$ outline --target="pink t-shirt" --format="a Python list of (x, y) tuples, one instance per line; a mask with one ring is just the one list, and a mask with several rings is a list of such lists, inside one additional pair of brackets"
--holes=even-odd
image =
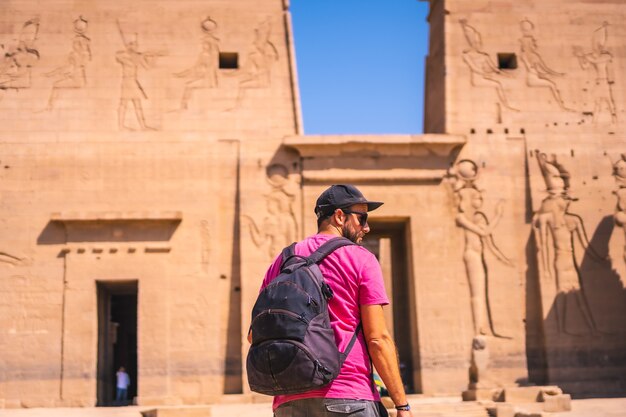
[[(331, 324), (340, 351), (344, 351), (360, 321), (360, 305), (384, 305), (389, 303), (385, 289), (380, 265), (374, 255), (362, 246), (350, 245), (338, 249), (323, 260), (319, 266), (326, 281), (334, 292), (334, 296), (329, 302), (329, 312)], [(275, 396), (273, 404), (274, 409), (288, 401), (307, 398), (326, 398), (357, 399), (379, 401), (379, 395), (372, 390), (370, 362), (362, 332), (360, 332), (357, 341), (350, 352), (337, 378), (323, 388), (298, 394)], [(335, 235), (323, 234), (315, 234), (296, 244), (295, 253), (306, 257)], [(261, 289), (265, 288), (279, 273), (280, 266), (282, 259), (280, 254), (266, 273)]]

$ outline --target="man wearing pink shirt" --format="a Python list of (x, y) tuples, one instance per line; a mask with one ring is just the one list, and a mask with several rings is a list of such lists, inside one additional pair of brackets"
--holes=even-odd
[[(385, 291), (381, 268), (374, 255), (360, 245), (347, 245), (336, 250), (325, 258), (319, 265), (321, 272), (334, 294), (328, 304), (331, 325), (340, 351), (344, 352), (360, 321), (363, 329), (358, 335), (357, 341), (349, 353), (337, 378), (322, 388), (296, 394), (275, 396), (273, 405), (275, 417), (325, 417), (347, 415), (351, 417), (381, 417), (378, 403), (380, 399), (372, 378), (370, 357), (398, 410), (398, 417), (412, 417), (400, 375), (395, 345), (384, 321), (383, 306), (390, 303)], [(303, 240), (295, 245), (295, 255), (308, 256), (328, 240), (340, 236), (359, 244), (370, 230), (367, 220), (368, 212), (380, 207), (383, 203), (368, 201), (358, 189), (351, 185), (333, 185), (320, 195), (315, 205), (318, 227), (318, 233)], [(262, 289), (279, 275), (282, 258), (279, 254), (267, 272), (262, 285)]]

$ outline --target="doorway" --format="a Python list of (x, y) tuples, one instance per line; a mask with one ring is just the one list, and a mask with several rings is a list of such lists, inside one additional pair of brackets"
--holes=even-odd
[[(97, 281), (98, 317), (98, 329), (97, 402), (98, 406), (119, 406), (132, 404), (134, 399), (137, 395), (138, 380), (137, 375), (137, 319), (138, 281)], [(116, 401), (116, 372), (123, 366), (130, 379), (126, 401)]]
[(372, 230), (363, 241), (363, 245), (375, 255), (381, 264), (386, 290), (391, 302), (385, 309), (386, 321), (396, 344), (398, 351), (401, 375), (407, 393), (421, 393), (421, 373), (419, 367), (420, 362), (416, 318), (416, 310), (410, 253), (409, 249), (410, 235), (408, 220), (392, 221), (385, 221), (373, 219), (369, 223)]

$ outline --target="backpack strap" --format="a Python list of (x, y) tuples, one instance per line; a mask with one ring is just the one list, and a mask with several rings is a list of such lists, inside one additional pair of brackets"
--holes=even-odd
[(348, 239), (343, 237), (336, 237), (329, 240), (320, 246), (317, 250), (312, 253), (307, 258), (307, 262), (309, 265), (314, 263), (317, 264), (330, 254), (340, 247), (351, 245), (355, 245), (355, 243)]
[(355, 343), (358, 337), (359, 332), (362, 330), (362, 322), (359, 322), (358, 326), (357, 326), (353, 335), (349, 343), (343, 352), (340, 353), (340, 368), (342, 367), (349, 354)]
[(284, 248), (281, 253), (281, 259), (280, 270), (284, 266), (287, 260), (291, 257), (295, 255), (295, 250), (296, 242), (293, 242), (292, 244)]

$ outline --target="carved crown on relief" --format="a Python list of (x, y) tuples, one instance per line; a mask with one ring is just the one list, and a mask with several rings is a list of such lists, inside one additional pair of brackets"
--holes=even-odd
[(616, 160), (613, 164), (613, 175), (617, 183), (619, 188), (626, 188), (626, 154), (621, 154), (620, 158)]

